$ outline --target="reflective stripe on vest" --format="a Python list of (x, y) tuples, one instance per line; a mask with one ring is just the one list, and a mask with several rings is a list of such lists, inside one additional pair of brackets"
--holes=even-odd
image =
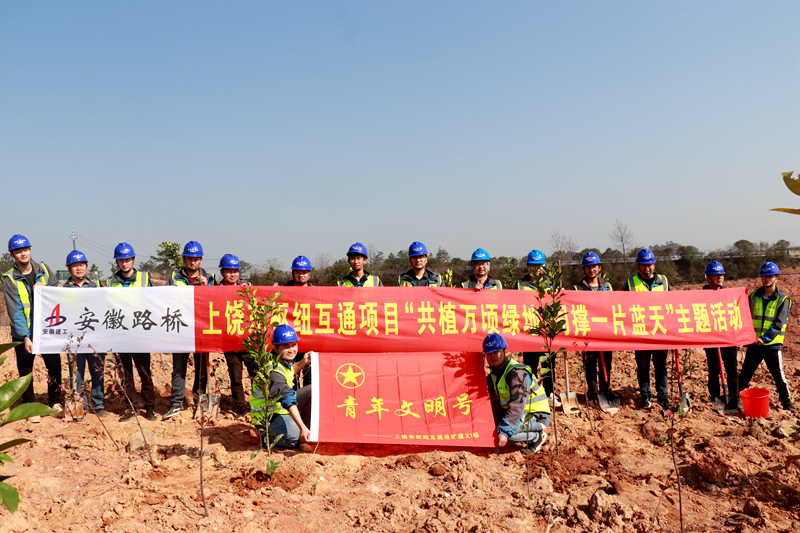
[(537, 291), (538, 289), (529, 282), (527, 281), (518, 280), (517, 283), (517, 290), (532, 290)]
[[(499, 280), (495, 280), (496, 285), (490, 286), (484, 286), (482, 290), (502, 290), (502, 284)], [(462, 288), (467, 288), (472, 289), (476, 288), (473, 283), (469, 280), (462, 283)], [(472, 288), (469, 284), (473, 284)]]
[[(653, 291), (651, 292), (665, 291), (669, 291), (669, 284), (667, 278), (662, 275), (656, 275), (651, 288), (637, 275), (628, 280), (628, 287), (629, 291)], [(655, 283), (661, 283), (658, 285)]]
[[(764, 299), (760, 296), (754, 296), (754, 291), (750, 297), (755, 299), (755, 303), (752, 312), (753, 325), (757, 338), (759, 338), (772, 329), (772, 325), (776, 317), (778, 307), (789, 297), (785, 296), (771, 300), (767, 300), (767, 305), (765, 309), (764, 304)], [(788, 321), (784, 321), (780, 333), (771, 341), (763, 345), (772, 345), (783, 344), (786, 329)], [(788, 304), (791, 305), (791, 299)]]
[(498, 378), (495, 374), (490, 374), (495, 391), (502, 408), (507, 409), (510, 401), (510, 393), (507, 385), (506, 378), (507, 374), (513, 369), (522, 369), (526, 372), (531, 381), (531, 386), (527, 394), (524, 413), (539, 412), (551, 413), (544, 389), (537, 381), (529, 366), (521, 364), (517, 364), (509, 363), (506, 368), (502, 376)]
[[(376, 287), (379, 282), (378, 276), (368, 275), (367, 280), (359, 287)], [(357, 287), (352, 282), (349, 277), (344, 281), (339, 281), (337, 286), (344, 287)]]
[[(31, 310), (31, 288), (28, 287), (25, 278), (18, 279), (14, 279), (13, 274), (14, 269), (13, 266), (10, 270), (3, 274), (3, 277), (8, 277), (15, 285), (23, 310), (27, 325), (28, 328), (31, 328), (31, 320), (30, 316)], [(43, 262), (41, 264), (42, 268), (44, 271), (44, 275), (41, 275), (41, 279), (46, 285), (50, 276), (49, 272)], [(38, 272), (34, 282), (40, 282), (40, 276)]]
[[(398, 278), (398, 286), (405, 287), (410, 287), (421, 286), (419, 285), (415, 285), (411, 282), (402, 280), (402, 274)], [(428, 284), (427, 287), (438, 287), (439, 285), (437, 281), (433, 280), (428, 280)]]
[[(288, 386), (290, 390), (293, 389), (293, 384), (294, 372), (292, 367), (287, 368), (283, 363), (278, 363), (277, 367), (272, 371), (281, 373), (285, 378)], [(268, 412), (280, 415), (289, 415), (289, 411), (281, 406), (281, 399), (277, 400), (271, 405), (267, 407)]]
[[(133, 287), (147, 287), (149, 283), (149, 273), (145, 272), (137, 271), (136, 274), (135, 281), (126, 286)], [(125, 287), (125, 285), (121, 283), (116, 282), (112, 282), (113, 277), (109, 277), (106, 281), (106, 287)]]

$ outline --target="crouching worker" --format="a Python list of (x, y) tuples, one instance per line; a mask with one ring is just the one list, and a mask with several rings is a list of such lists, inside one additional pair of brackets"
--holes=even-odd
[[(310, 364), (311, 352), (305, 354), (304, 359), (296, 363), (294, 360), (298, 352), (298, 337), (294, 329), (287, 325), (279, 325), (274, 329), (272, 343), (279, 362), (270, 375), (269, 399), (267, 411), (271, 414), (268, 430), (271, 445), (285, 448), (297, 448), (301, 442), (308, 442), (311, 433), (307, 426), (310, 420), (311, 394), (311, 386), (306, 386), (297, 391), (293, 390), (294, 376)], [(262, 436), (262, 447), (265, 447), (263, 428), (259, 428)], [(261, 396), (255, 390), (254, 396)], [(278, 435), (283, 436), (276, 442)]]
[(496, 333), (491, 333), (483, 340), (483, 354), (490, 369), (487, 380), (495, 422), (497, 426), (497, 443), (499, 447), (505, 446), (508, 442), (525, 443), (524, 453), (529, 454), (539, 452), (547, 436), (544, 430), (550, 423), (550, 410), (544, 389), (537, 381), (530, 367), (513, 361), (506, 353), (507, 344), (503, 337)]

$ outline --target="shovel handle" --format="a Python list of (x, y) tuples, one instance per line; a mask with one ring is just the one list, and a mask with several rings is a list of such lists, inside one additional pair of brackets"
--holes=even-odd
[(608, 377), (605, 365), (604, 355), (604, 351), (600, 351), (600, 360), (603, 374), (605, 382), (608, 384)]
[(727, 387), (725, 373), (722, 357), (721, 354), (721, 350), (718, 346), (717, 348), (718, 360), (720, 371), (721, 380), (723, 387)]
[(680, 358), (679, 351), (680, 350), (676, 349), (674, 350), (675, 356), (675, 361), (678, 380), (679, 383), (682, 387), (682, 376), (680, 362)]

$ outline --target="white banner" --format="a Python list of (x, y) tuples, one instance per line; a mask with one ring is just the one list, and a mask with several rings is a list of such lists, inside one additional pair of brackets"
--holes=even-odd
[(33, 338), (33, 353), (65, 353), (69, 348), (74, 352), (90, 353), (94, 350), (100, 353), (109, 352), (156, 353), (191, 352), (195, 351), (195, 329), (194, 292), (191, 287), (166, 286), (162, 287), (92, 288), (85, 289), (67, 288), (37, 287), (34, 291)]

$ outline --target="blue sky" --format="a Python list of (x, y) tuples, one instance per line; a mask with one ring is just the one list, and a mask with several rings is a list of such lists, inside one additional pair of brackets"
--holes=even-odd
[(779, 173), (800, 168), (800, 2), (582, 2), (565, 3), (545, 2), (301, 2), (168, 2), (3, 2), (0, 6), (0, 175), (6, 191), (1, 219), (6, 238), (21, 232), (34, 242), (34, 257), (60, 266), (71, 247), (70, 230), (79, 233), (78, 245), (94, 263), (106, 265), (113, 245), (127, 240), (145, 260), (162, 240), (202, 242), (209, 263), (230, 252), (255, 265), (275, 257), (287, 267), (295, 255), (341, 257), (352, 242), (372, 243), (388, 254), (418, 240), (462, 258), (481, 246), (494, 255), (522, 256), (534, 247), (550, 252), (549, 237), (555, 230), (574, 239), (580, 247), (612, 247), (608, 234), (617, 218), (629, 225), (641, 246), (673, 241), (707, 250), (726, 246), (739, 239), (799, 244), (800, 217), (769, 211), (772, 207), (800, 207), (800, 200), (784, 187)]

